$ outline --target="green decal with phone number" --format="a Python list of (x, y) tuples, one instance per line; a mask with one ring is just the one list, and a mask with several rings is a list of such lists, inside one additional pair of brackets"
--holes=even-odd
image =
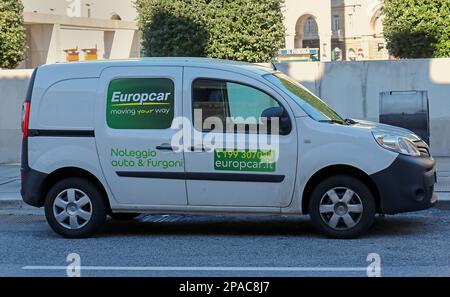
[(276, 168), (276, 163), (274, 153), (272, 150), (215, 150), (214, 155), (214, 170), (231, 171), (245, 171), (268, 172), (275, 172)]

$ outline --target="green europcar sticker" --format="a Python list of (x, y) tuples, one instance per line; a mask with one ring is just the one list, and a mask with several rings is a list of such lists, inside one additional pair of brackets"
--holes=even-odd
[(275, 172), (276, 168), (276, 164), (274, 151), (270, 150), (215, 150), (214, 155), (214, 170), (231, 171), (245, 171), (268, 172)]
[(165, 78), (125, 78), (112, 80), (109, 85), (107, 97), (107, 113), (106, 115), (108, 127), (115, 129), (165, 129), (170, 128), (174, 117), (174, 84), (172, 80)]

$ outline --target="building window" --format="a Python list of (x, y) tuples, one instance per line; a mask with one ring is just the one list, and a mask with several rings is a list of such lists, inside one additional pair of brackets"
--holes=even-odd
[(306, 19), (305, 28), (305, 33), (312, 33), (313, 31), (313, 27), (314, 21), (312, 17), (308, 17), (307, 21)]
[(91, 4), (87, 3), (85, 4), (87, 8), (87, 17), (90, 18), (91, 18)]
[(378, 36), (382, 35), (383, 33), (383, 28), (382, 17), (377, 17), (374, 24), (374, 34)]
[(332, 29), (335, 33), (336, 32), (340, 30), (341, 30), (341, 25), (340, 16), (338, 15), (334, 15), (332, 21), (332, 27), (333, 25)]

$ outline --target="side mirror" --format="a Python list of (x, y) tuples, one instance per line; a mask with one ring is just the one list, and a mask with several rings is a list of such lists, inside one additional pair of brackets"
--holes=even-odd
[(279, 134), (284, 135), (289, 134), (292, 128), (290, 119), (289, 118), (287, 111), (282, 107), (270, 107), (272, 108), (268, 108), (262, 112), (261, 119), (262, 117), (263, 122), (267, 123), (268, 129), (267, 129), (270, 134), (271, 132), (271, 119), (274, 118), (278, 118), (279, 120), (279, 130), (280, 128)]
[(261, 117), (264, 118), (270, 119), (271, 118), (281, 118), (285, 112), (284, 108), (282, 107), (270, 107), (272, 108), (268, 108), (263, 111)]

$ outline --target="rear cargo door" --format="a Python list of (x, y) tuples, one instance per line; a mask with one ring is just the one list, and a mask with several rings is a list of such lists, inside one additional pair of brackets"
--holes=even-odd
[(120, 204), (145, 206), (154, 205), (187, 205), (186, 188), (184, 177), (184, 161), (182, 152), (177, 153), (171, 145), (171, 138), (178, 131), (170, 128), (175, 118), (182, 115), (182, 67), (141, 66), (143, 67), (114, 67), (106, 69), (101, 75), (98, 92), (100, 99), (96, 107), (96, 126), (95, 133), (99, 157), (104, 175), (115, 198)]

